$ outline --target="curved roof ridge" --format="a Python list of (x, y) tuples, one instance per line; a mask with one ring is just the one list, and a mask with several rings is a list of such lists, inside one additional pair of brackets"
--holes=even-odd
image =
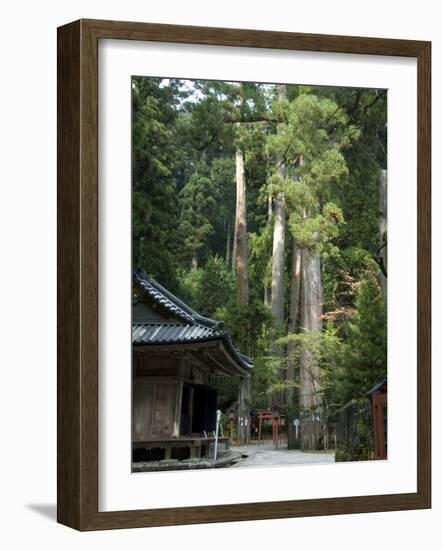
[(134, 277), (136, 281), (158, 304), (175, 313), (185, 320), (193, 321), (204, 326), (218, 330), (224, 330), (224, 322), (215, 320), (202, 316), (169, 291), (154, 279), (148, 275), (140, 267), (134, 272)]

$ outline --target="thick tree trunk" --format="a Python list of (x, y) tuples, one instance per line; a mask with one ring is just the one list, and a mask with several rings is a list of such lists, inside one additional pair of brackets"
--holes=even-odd
[[(290, 284), (290, 297), (288, 321), (288, 332), (293, 334), (297, 332), (299, 328), (301, 305), (301, 264), (302, 254), (301, 249), (294, 237), (292, 237)], [(290, 357), (293, 352), (293, 345), (287, 345), (287, 355), (289, 359), (287, 370), (287, 378), (289, 382), (293, 384), (297, 381), (299, 382), (299, 374), (297, 375), (296, 369), (290, 360)], [(286, 391), (286, 403), (289, 405), (295, 405), (294, 398), (295, 394), (293, 386), (290, 389), (290, 384)], [(304, 166), (304, 158), (300, 154), (299, 162), (299, 166)], [(298, 398), (296, 404), (299, 405), (299, 398)], [(298, 397), (298, 392), (295, 397)]]
[(192, 271), (196, 271), (198, 268), (198, 253), (196, 249), (193, 249), (192, 254), (191, 269)]
[[(301, 262), (302, 264), (302, 287), (301, 310), (301, 327), (305, 333), (321, 334), (322, 329), (322, 290), (320, 266), (320, 257), (310, 249), (303, 249)], [(314, 409), (318, 407), (321, 402), (318, 392), (320, 389), (320, 372), (313, 353), (306, 348), (301, 355), (301, 373), (300, 406), (306, 409)]]
[[(278, 326), (284, 323), (284, 291), (285, 287), (284, 282), (285, 244), (286, 220), (286, 213), (284, 193), (281, 190), (274, 199), (273, 212), (274, 225), (273, 232), (272, 274), (271, 291), (271, 306), (272, 314)], [(281, 406), (284, 405), (285, 392), (281, 391), (273, 394), (273, 405)], [(279, 176), (284, 180), (286, 174), (284, 158), (279, 159)], [(286, 89), (285, 85), (278, 85), (278, 99), (281, 100), (286, 96)], [(272, 344), (271, 348), (272, 354), (281, 356), (283, 351), (279, 346)], [(278, 375), (281, 382), (284, 382), (286, 378), (286, 373), (285, 369), (279, 369)]]
[(301, 287), (301, 249), (298, 245), (295, 239), (293, 238), (292, 243), (291, 279), (290, 282), (290, 306), (289, 315), (288, 332), (294, 333), (297, 331), (299, 323)]
[[(270, 223), (273, 213), (273, 201), (272, 194), (269, 192), (267, 200), (267, 217), (268, 223)], [(271, 308), (271, 286), (266, 284), (264, 287), (264, 305), (270, 308)]]
[(248, 285), (248, 262), (247, 239), (246, 204), (246, 190), (244, 164), (244, 154), (238, 147), (236, 153), (236, 189), (237, 193), (236, 202), (236, 223), (235, 221), (236, 245), (235, 249), (236, 255), (236, 269), (237, 291), (237, 302), (240, 304), (247, 304), (249, 296)]
[[(314, 349), (306, 345), (301, 354), (300, 361), (300, 381), (299, 404), (303, 412), (301, 420), (301, 443), (303, 449), (313, 449), (318, 447), (323, 430), (321, 383), (321, 374), (315, 355)], [(302, 249), (301, 258), (301, 329), (307, 334), (319, 336), (322, 330), (322, 305), (323, 297), (319, 256), (309, 249)]]
[[(292, 252), (291, 267), (290, 290), (290, 298), (288, 322), (288, 333), (297, 333), (299, 326), (301, 292), (301, 250), (295, 239), (292, 239)], [(296, 379), (296, 370), (294, 366), (289, 364), (287, 371), (287, 381), (293, 384)], [(289, 406), (293, 404), (294, 389), (293, 386), (286, 389), (286, 402)], [(287, 352), (289, 358), (293, 347), (293, 346), (288, 345)]]
[(284, 260), (285, 238), (286, 217), (284, 197), (282, 193), (279, 193), (275, 200), (274, 215), (273, 247), (272, 262), (271, 304), (272, 313), (276, 321), (281, 324), (284, 320)]
[[(272, 272), (271, 295), (271, 310), (277, 327), (284, 323), (284, 287), (285, 239), (286, 217), (285, 203), (283, 194), (279, 193), (275, 199), (274, 208), (273, 254), (272, 255)], [(272, 394), (271, 405), (284, 406), (285, 391), (279, 391)], [(272, 344), (271, 350), (274, 355), (279, 356), (283, 356), (283, 349), (276, 344)], [(281, 382), (284, 382), (286, 378), (286, 370), (281, 367), (278, 371), (278, 376)], [(276, 338), (276, 330), (274, 336)]]
[(284, 196), (283, 193), (279, 193), (275, 199), (274, 210), (273, 250), (272, 259), (272, 272), (271, 295), (271, 309), (276, 322), (281, 323), (284, 321), (284, 262), (285, 240), (286, 216)]
[[(379, 187), (379, 228), (381, 252), (381, 258), (386, 274), (387, 272), (387, 170), (380, 170)], [(380, 281), (382, 289), (384, 303), (387, 304), (387, 278), (385, 274), (381, 272), (380, 277)]]

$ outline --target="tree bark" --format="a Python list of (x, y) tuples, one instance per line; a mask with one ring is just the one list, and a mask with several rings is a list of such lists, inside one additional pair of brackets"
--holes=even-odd
[[(290, 290), (290, 298), (288, 322), (288, 332), (293, 334), (297, 332), (299, 327), (300, 306), (301, 294), (301, 249), (294, 238), (292, 238), (292, 252), (291, 267)], [(294, 383), (296, 378), (296, 370), (294, 366), (289, 365), (287, 371), (287, 380), (292, 383)], [(294, 389), (293, 386), (286, 389), (286, 402), (289, 406), (293, 404)], [(289, 345), (288, 344), (287, 351), (288, 357), (291, 354), (293, 346)]]
[(198, 253), (196, 249), (193, 249), (192, 254), (191, 269), (192, 271), (196, 271), (198, 268)]
[(271, 307), (273, 315), (276, 321), (280, 323), (284, 321), (284, 260), (285, 238), (286, 217), (284, 196), (282, 192), (275, 198), (274, 213), (273, 248), (272, 261)]
[(236, 189), (237, 193), (236, 202), (236, 220), (235, 224), (236, 242), (235, 253), (236, 251), (236, 269), (237, 291), (237, 302), (240, 304), (247, 304), (249, 299), (248, 278), (248, 262), (247, 239), (246, 204), (246, 189), (244, 165), (244, 156), (241, 149), (237, 147), (236, 154)]
[[(284, 280), (285, 246), (286, 218), (286, 213), (284, 193), (280, 190), (274, 199), (273, 212), (274, 219), (273, 238), (272, 265), (271, 300), (271, 311), (278, 326), (284, 323)], [(280, 406), (284, 405), (285, 391), (278, 392), (273, 395), (273, 404)], [(284, 159), (281, 158), (278, 171), (280, 178), (285, 179), (285, 166)], [(281, 84), (278, 88), (278, 99), (283, 100), (286, 94), (286, 86)], [(282, 348), (272, 343), (271, 350), (274, 355), (282, 356)], [(285, 381), (286, 375), (285, 369), (279, 369), (278, 375), (282, 383)]]
[[(317, 363), (314, 351), (307, 344), (301, 352), (300, 363), (300, 381), (299, 402), (303, 416), (301, 420), (301, 443), (303, 449), (313, 449), (318, 447), (323, 429), (323, 424), (321, 416), (322, 410), (321, 377), (320, 368)], [(322, 307), (323, 297), (319, 256), (312, 249), (302, 249), (301, 258), (301, 328), (305, 333), (319, 336), (322, 330)]]
[[(272, 257), (272, 272), (271, 295), (271, 310), (278, 329), (284, 322), (284, 287), (285, 239), (286, 217), (284, 195), (280, 192), (275, 199), (274, 210), (273, 252)], [(285, 391), (278, 391), (273, 394), (271, 404), (280, 407), (284, 405)], [(283, 351), (279, 345), (272, 343), (271, 350), (274, 355), (279, 356), (283, 356)], [(284, 382), (286, 378), (286, 370), (281, 367), (278, 371), (278, 376), (281, 382)], [(275, 338), (278, 330), (274, 330), (274, 336)]]
[[(301, 327), (305, 332), (314, 333), (321, 333), (322, 329), (322, 289), (320, 267), (320, 257), (310, 249), (306, 248), (302, 250), (301, 264), (302, 262), (302, 288), (301, 311)], [(320, 372), (313, 354), (310, 350), (305, 349), (302, 353), (301, 358), (301, 376), (300, 403), (301, 407), (308, 409), (314, 409), (318, 407), (321, 401), (317, 392), (320, 390)]]
[[(285, 241), (286, 217), (284, 193), (280, 191), (275, 198), (273, 211), (274, 215), (273, 243), (272, 266), (271, 301), (271, 307), (274, 318), (279, 323), (284, 322), (284, 263)], [(285, 99), (286, 91), (285, 85), (280, 84), (277, 90), (279, 100)], [(280, 178), (285, 179), (285, 165), (284, 161), (281, 157), (278, 171)]]
[[(269, 192), (267, 200), (267, 217), (268, 223), (270, 223), (273, 213), (273, 199), (271, 193)], [(271, 285), (265, 285), (264, 288), (264, 305), (270, 308), (271, 308)]]
[[(387, 174), (387, 170), (384, 169), (380, 171), (379, 184), (379, 226), (381, 253), (381, 259), (386, 274), (387, 272)], [(382, 289), (384, 304), (387, 305), (387, 278), (385, 274), (381, 272), (380, 275), (380, 281)]]

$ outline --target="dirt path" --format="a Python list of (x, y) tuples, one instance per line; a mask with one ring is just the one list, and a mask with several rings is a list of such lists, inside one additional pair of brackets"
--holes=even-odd
[(233, 465), (232, 467), (272, 466), (302, 464), (319, 464), (335, 462), (335, 456), (333, 451), (327, 452), (308, 453), (297, 450), (288, 450), (285, 448), (275, 449), (272, 443), (264, 443), (238, 447), (232, 447), (232, 451), (247, 455), (247, 458)]

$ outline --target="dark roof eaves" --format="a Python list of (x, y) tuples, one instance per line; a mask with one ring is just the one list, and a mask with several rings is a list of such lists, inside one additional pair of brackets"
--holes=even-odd
[(227, 348), (230, 353), (235, 359), (237, 361), (244, 367), (249, 370), (253, 368), (253, 364), (250, 358), (246, 356), (240, 352), (234, 347), (230, 337), (226, 332), (223, 338), (227, 345)]
[(248, 371), (253, 370), (253, 364), (244, 360), (245, 356), (237, 351), (233, 346), (229, 337), (225, 335), (221, 335), (217, 336), (211, 336), (204, 338), (200, 338), (193, 340), (173, 340), (169, 341), (147, 342), (133, 342), (134, 346), (138, 347), (155, 345), (156, 346), (179, 346), (185, 344), (189, 344), (204, 343), (214, 341), (218, 341), (227, 344), (226, 349), (235, 361), (242, 367)]

